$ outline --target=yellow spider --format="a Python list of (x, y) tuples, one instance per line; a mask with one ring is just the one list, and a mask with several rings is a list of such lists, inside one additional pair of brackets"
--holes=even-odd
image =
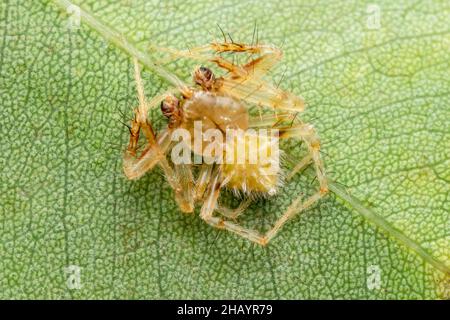
[[(266, 245), (286, 222), (300, 212), (310, 207), (329, 191), (320, 154), (320, 142), (312, 125), (298, 121), (293, 125), (293, 116), (304, 110), (304, 100), (264, 80), (264, 76), (282, 57), (281, 50), (271, 45), (248, 45), (232, 42), (212, 43), (212, 44), (184, 51), (169, 49), (161, 49), (173, 56), (193, 59), (202, 63), (213, 63), (228, 72), (219, 78), (208, 68), (202, 66), (195, 69), (193, 74), (194, 86), (188, 86), (181, 81), (172, 81), (176, 86), (149, 101), (145, 98), (138, 62), (135, 58), (135, 78), (140, 105), (134, 110), (135, 116), (131, 124), (129, 145), (123, 156), (124, 160), (123, 166), (125, 174), (129, 179), (137, 179), (157, 165), (161, 168), (174, 191), (176, 201), (183, 212), (189, 213), (194, 211), (196, 202), (201, 204), (200, 217), (209, 224), (215, 227), (228, 230), (261, 245)], [(288, 176), (290, 177), (312, 163), (317, 177), (318, 187), (316, 192), (304, 200), (299, 196), (293, 200), (285, 212), (265, 234), (240, 226), (236, 221), (237, 217), (244, 212), (254, 198), (254, 194), (270, 197), (277, 194), (282, 173), (280, 168), (270, 171), (267, 165), (259, 160), (252, 163), (247, 160), (238, 163), (235, 157), (231, 163), (202, 163), (196, 171), (193, 164), (185, 163), (176, 163), (170, 158), (174, 148), (173, 133), (181, 128), (195, 134), (195, 121), (202, 121), (201, 134), (212, 128), (224, 133), (229, 129), (241, 130), (245, 133), (241, 137), (246, 155), (261, 152), (268, 152), (269, 162), (277, 161), (278, 154), (269, 151), (269, 140), (262, 140), (254, 147), (250, 147), (251, 130), (263, 128), (279, 130), (278, 139), (298, 139), (306, 144), (308, 151), (307, 155), (300, 159)], [(235, 210), (219, 205), (218, 200), (222, 187), (243, 193), (246, 197)], [(148, 115), (149, 109), (159, 105), (168, 122), (167, 126), (157, 134), (153, 128)], [(247, 53), (254, 59), (243, 65), (237, 65), (222, 57), (220, 53)], [(250, 117), (248, 110), (252, 106), (274, 109), (275, 114), (256, 117)], [(138, 155), (137, 144), (141, 133), (147, 141), (144, 149)], [(204, 159), (206, 154), (197, 151), (191, 143), (190, 148), (191, 152)], [(230, 151), (226, 148), (227, 142), (223, 142), (222, 155), (226, 157)]]

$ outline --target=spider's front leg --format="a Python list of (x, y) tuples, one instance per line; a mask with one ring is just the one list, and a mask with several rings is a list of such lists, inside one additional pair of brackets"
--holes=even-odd
[(237, 207), (233, 209), (223, 206), (219, 205), (217, 205), (216, 210), (218, 212), (223, 216), (229, 219), (236, 220), (240, 215), (244, 213), (247, 208), (249, 207), (252, 202), (251, 198), (247, 198), (241, 202), (238, 207)]
[[(272, 84), (262, 79), (274, 65), (281, 60), (282, 56), (281, 50), (274, 46), (261, 44), (251, 45), (223, 42), (225, 43), (213, 43), (209, 45), (193, 48), (186, 50), (177, 50), (169, 48), (154, 48), (155, 50), (169, 53), (171, 55), (169, 60), (165, 62), (181, 57), (190, 59), (205, 63), (209, 62), (215, 64), (229, 73), (225, 76), (217, 79), (210, 89), (202, 85), (205, 90), (213, 90), (220, 93), (231, 96), (239, 100), (244, 100), (254, 105), (271, 108), (275, 110), (287, 110), (291, 112), (300, 112), (304, 110), (305, 104), (303, 99)], [(225, 52), (240, 53), (246, 53), (258, 56), (249, 62), (243, 65), (238, 65), (218, 55)]]
[[(151, 105), (146, 101), (138, 63), (137, 59), (134, 59), (135, 75), (135, 79), (139, 102), (139, 106), (134, 111), (134, 117), (131, 122), (130, 131), (130, 137), (128, 146), (123, 156), (123, 167), (125, 175), (130, 179), (137, 179), (150, 170), (165, 157), (164, 153), (169, 145), (169, 136), (167, 132), (163, 133), (157, 138), (151, 124), (148, 120), (148, 111)], [(147, 141), (147, 143), (144, 149), (139, 156), (137, 154), (138, 144), (141, 132), (143, 133)]]
[[(148, 110), (159, 104), (172, 90), (158, 96), (147, 102), (145, 98), (143, 86), (138, 63), (136, 59), (134, 60), (135, 70), (135, 78), (139, 101), (139, 106), (134, 110), (135, 115), (130, 128), (130, 138), (128, 147), (123, 156), (123, 168), (126, 176), (130, 179), (137, 179), (157, 165), (161, 167), (168, 182), (175, 192), (175, 198), (180, 208), (184, 212), (192, 212), (194, 208), (193, 190), (192, 186), (193, 182), (191, 168), (183, 165), (178, 165), (173, 169), (166, 158), (166, 154), (170, 147), (171, 143), (171, 131), (169, 128), (164, 130), (158, 135), (156, 135), (148, 119)], [(145, 136), (147, 143), (144, 149), (138, 157), (137, 153), (137, 147), (141, 132)]]
[[(272, 45), (259, 44), (253, 45), (248, 45), (240, 43), (221, 42), (215, 42), (208, 45), (191, 48), (187, 50), (178, 50), (170, 48), (156, 47), (151, 48), (157, 51), (166, 52), (170, 54), (170, 58), (161, 63), (167, 63), (174, 59), (182, 57), (202, 62), (211, 62), (233, 74), (233, 76), (259, 78), (268, 72), (275, 64), (281, 60), (282, 56), (282, 51), (278, 48)], [(244, 65), (237, 65), (223, 58), (218, 54), (227, 52), (236, 53), (246, 53), (252, 55), (260, 55)]]

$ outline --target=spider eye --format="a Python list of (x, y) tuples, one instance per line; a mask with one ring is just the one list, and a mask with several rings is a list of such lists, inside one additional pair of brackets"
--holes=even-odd
[(173, 96), (168, 96), (162, 101), (161, 102), (161, 110), (164, 116), (168, 117), (168, 118), (172, 116), (176, 110), (179, 102), (177, 98)]
[(166, 117), (170, 115), (172, 110), (171, 106), (165, 101), (162, 101), (161, 104), (161, 110), (164, 116), (166, 116)]
[(197, 84), (202, 86), (203, 88), (207, 90), (211, 89), (214, 83), (215, 79), (213, 72), (209, 68), (202, 66), (201, 65), (194, 73), (194, 80)]
[(202, 66), (201, 65), (200, 70), (204, 78), (205, 77), (207, 79), (211, 79), (212, 75), (212, 71), (209, 68)]

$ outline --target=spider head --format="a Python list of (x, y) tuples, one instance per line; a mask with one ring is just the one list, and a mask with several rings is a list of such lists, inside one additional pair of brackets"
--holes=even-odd
[(201, 86), (204, 90), (208, 91), (212, 89), (215, 81), (215, 77), (213, 73), (209, 68), (203, 66), (199, 66), (194, 72), (193, 77), (195, 83)]
[(181, 118), (181, 115), (179, 107), (179, 102), (178, 98), (173, 95), (167, 95), (161, 103), (161, 110), (164, 116), (168, 118), (169, 120), (169, 126), (171, 127), (176, 126), (177, 122), (178, 124)]

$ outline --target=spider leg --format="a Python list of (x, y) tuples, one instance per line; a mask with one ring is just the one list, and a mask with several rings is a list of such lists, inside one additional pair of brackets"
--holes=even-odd
[[(195, 192), (195, 199), (200, 201), (203, 197), (211, 179), (212, 171), (213, 166), (211, 165), (204, 164), (200, 170), (198, 180), (196, 181)], [(223, 206), (217, 205), (216, 208), (217, 211), (224, 216), (231, 219), (235, 219), (244, 212), (247, 207), (251, 204), (251, 199), (247, 199), (240, 203), (240, 204), (237, 208), (233, 209), (227, 208)]]
[(297, 197), (291, 204), (283, 215), (276, 221), (274, 225), (265, 235), (264, 239), (268, 242), (274, 237), (282, 226), (289, 220), (301, 212), (309, 208), (328, 193), (328, 184), (325, 176), (323, 164), (320, 155), (320, 142), (316, 133), (312, 125), (303, 123), (280, 131), (280, 139), (293, 137), (304, 141), (308, 147), (309, 155), (303, 158), (294, 169), (290, 176), (298, 172), (302, 168), (308, 165), (311, 160), (313, 161), (317, 178), (319, 183), (319, 188), (315, 193), (302, 202), (301, 196)]
[(273, 114), (267, 115), (263, 115), (256, 117), (251, 117), (249, 120), (249, 128), (265, 128), (270, 127), (274, 128), (275, 127), (280, 123), (284, 123), (292, 120), (294, 116), (294, 114), (290, 113), (278, 113), (275, 118)]
[(220, 84), (218, 92), (231, 96), (238, 100), (243, 100), (252, 105), (269, 108), (274, 110), (278, 110), (292, 112), (303, 112), (305, 108), (305, 103), (303, 99), (287, 91), (283, 90), (261, 78), (256, 78), (234, 77), (228, 74), (227, 76), (218, 80)]
[[(293, 123), (295, 115), (291, 113), (283, 113), (275, 115), (265, 115), (261, 117), (254, 117), (250, 118), (249, 123), (249, 128), (266, 128), (268, 127), (273, 128), (277, 128), (279, 125), (287, 123)], [(310, 164), (312, 160), (312, 153), (307, 154), (302, 160), (298, 162), (286, 178), (287, 180), (291, 179), (294, 175)]]
[(302, 202), (301, 197), (297, 197), (291, 204), (283, 215), (277, 220), (272, 228), (267, 232), (263, 238), (263, 244), (267, 244), (278, 232), (283, 225), (289, 220), (301, 212), (307, 209), (324, 196), (324, 194), (319, 191), (314, 194)]
[[(186, 50), (179, 50), (168, 48), (156, 48), (155, 50), (166, 52), (171, 55), (170, 60), (181, 57), (203, 62), (210, 62), (215, 64), (229, 72), (225, 77), (217, 79), (218, 86), (216, 90), (220, 93), (230, 95), (239, 100), (244, 100), (252, 104), (266, 107), (277, 110), (279, 109), (294, 112), (301, 112), (305, 109), (305, 104), (303, 99), (289, 92), (285, 91), (270, 83), (261, 79), (282, 57), (282, 53), (280, 49), (270, 45), (249, 45), (234, 43), (212, 43), (212, 44)], [(226, 59), (214, 53), (222, 53), (224, 52), (246, 53), (253, 54), (258, 54), (260, 55), (243, 66), (237, 65)]]
[(212, 54), (204, 53), (205, 47), (194, 48), (187, 50), (178, 50), (170, 48), (165, 48), (159, 47), (155, 50), (169, 53), (170, 57), (167, 59), (162, 61), (162, 63), (167, 63), (179, 58), (185, 58), (197, 61), (202, 63), (209, 62), (214, 63), (220, 67), (233, 74), (240, 76), (246, 76), (247, 72), (242, 66), (236, 65), (220, 56)]
[(195, 199), (200, 201), (203, 197), (207, 187), (210, 181), (212, 173), (212, 171), (213, 165), (203, 164), (200, 170), (197, 181), (196, 180), (195, 191)]
[[(301, 212), (311, 207), (328, 192), (327, 180), (324, 173), (324, 169), (322, 161), (320, 157), (320, 142), (316, 133), (311, 124), (300, 123), (293, 126), (283, 127), (280, 128), (280, 139), (295, 138), (302, 140), (308, 148), (309, 154), (302, 159), (296, 166), (290, 176), (296, 173), (303, 168), (310, 164), (311, 160), (314, 164), (315, 170), (319, 184), (318, 190), (312, 195), (304, 200), (300, 196), (293, 200), (291, 204), (286, 211), (274, 224), (272, 228), (263, 235), (256, 231), (248, 228), (243, 227), (235, 223), (222, 218), (213, 216), (215, 209), (224, 216), (228, 218), (233, 218), (233, 214), (240, 215), (245, 209), (247, 205), (245, 202), (234, 211), (232, 209), (222, 208), (218, 205), (218, 199), (221, 188), (227, 183), (220, 180), (220, 171), (217, 170), (212, 176), (212, 181), (210, 185), (208, 195), (201, 210), (201, 217), (209, 224), (217, 228), (228, 230), (263, 246), (270, 242), (273, 238), (284, 225), (288, 221)], [(263, 118), (259, 124), (258, 120), (254, 120), (253, 124), (268, 125), (272, 119), (272, 127), (276, 127), (281, 120), (274, 116)], [(289, 120), (289, 117), (287, 117), (280, 122)]]
[[(190, 48), (187, 50), (178, 50), (170, 48), (158, 47), (151, 46), (156, 51), (168, 52), (170, 55), (169, 59), (161, 62), (166, 63), (181, 57), (203, 62), (212, 62), (216, 64), (220, 67), (234, 74), (243, 76), (247, 74), (253, 77), (260, 77), (269, 71), (282, 57), (282, 53), (280, 49), (271, 45), (250, 45), (235, 43), (223, 42), (225, 43), (212, 43), (208, 45), (198, 47)], [(260, 55), (259, 57), (254, 59), (242, 66), (236, 65), (225, 59), (217, 55), (224, 52), (243, 53), (247, 53), (252, 55), (256, 54)]]
[(248, 81), (261, 79), (266, 74), (282, 59), (282, 51), (277, 47), (269, 45), (250, 45), (231, 43), (214, 43), (210, 45), (212, 51), (219, 53), (226, 52), (241, 53), (258, 54), (259, 56), (253, 59), (244, 65), (241, 66), (231, 63), (227, 60), (215, 55), (209, 58), (208, 60), (216, 64), (220, 67), (230, 72), (230, 74), (226, 77), (233, 79), (239, 78), (241, 81), (246, 80)]
[(313, 158), (311, 154), (307, 154), (301, 161), (299, 161), (286, 178), (288, 180), (289, 180), (296, 174), (306, 167), (311, 164), (312, 158)]
[(252, 202), (250, 198), (247, 198), (240, 203), (239, 206), (233, 209), (228, 208), (224, 206), (218, 205), (217, 204), (216, 211), (218, 212), (225, 217), (230, 219), (235, 220), (247, 209)]
[(138, 157), (136, 152), (140, 131), (140, 127), (134, 119), (130, 131), (130, 141), (128, 147), (123, 156), (123, 169), (126, 176), (131, 180), (139, 178), (165, 158), (164, 154), (166, 151), (170, 141), (167, 132), (158, 137), (154, 146), (150, 142), (141, 153)]
[[(193, 48), (186, 50), (178, 50), (170, 48), (165, 48), (159, 47), (154, 49), (160, 51), (169, 53), (171, 55), (168, 60), (164, 61), (164, 64), (174, 59), (182, 57), (202, 62), (211, 62), (231, 73), (225, 78), (232, 80), (236, 83), (247, 81), (257, 81), (260, 79), (272, 69), (274, 65), (280, 61), (282, 57), (282, 51), (275, 46), (267, 45), (249, 45), (234, 43), (213, 43), (209, 45)], [(216, 55), (224, 52), (243, 53), (248, 53), (252, 55), (257, 54), (260, 56), (243, 65), (238, 65), (218, 55)]]
[(282, 59), (282, 51), (275, 46), (263, 45), (247, 46), (247, 45), (231, 43), (219, 43), (211, 45), (216, 52), (247, 52), (253, 54), (259, 54), (261, 55), (242, 66), (236, 66), (227, 61), (219, 60), (215, 57), (211, 61), (230, 72), (229, 74), (219, 80), (220, 84), (218, 91), (231, 96), (239, 100), (244, 100), (252, 104), (260, 106), (268, 107), (275, 110), (284, 110), (292, 112), (303, 112), (305, 105), (303, 98), (298, 97), (291, 93), (283, 90), (264, 80), (262, 76), (266, 75), (272, 67)]
[(200, 217), (208, 224), (219, 229), (224, 229), (230, 231), (239, 235), (247, 239), (259, 244), (265, 244), (265, 239), (259, 233), (255, 231), (241, 226), (233, 222), (227, 221), (222, 218), (213, 216), (213, 214), (216, 209), (219, 195), (224, 183), (220, 181), (221, 174), (219, 170), (217, 170), (213, 173), (211, 183), (209, 189), (209, 193), (201, 209)]
[[(139, 102), (139, 106), (135, 110), (135, 116), (131, 124), (129, 145), (123, 156), (123, 170), (128, 179), (137, 179), (158, 164), (164, 172), (166, 178), (170, 185), (175, 191), (177, 202), (182, 210), (189, 210), (192, 202), (185, 192), (188, 179), (185, 179), (190, 173), (185, 173), (184, 168), (178, 168), (180, 172), (175, 172), (167, 160), (166, 153), (169, 148), (171, 143), (170, 130), (163, 130), (157, 137), (151, 124), (148, 120), (148, 110), (159, 102), (158, 98), (152, 99), (149, 104), (146, 100), (137, 59), (134, 59), (135, 71), (135, 78)], [(140, 155), (137, 157), (137, 146), (141, 131), (144, 135), (147, 141), (147, 145)]]
[(174, 166), (175, 174), (179, 183), (179, 188), (175, 190), (175, 198), (181, 210), (186, 213), (190, 213), (194, 211), (194, 180), (191, 166), (187, 164), (178, 164)]
[(325, 174), (323, 162), (320, 155), (320, 141), (316, 132), (314, 128), (311, 124), (305, 123), (301, 123), (291, 127), (280, 130), (280, 139), (283, 139), (293, 137), (302, 140), (306, 145), (310, 154), (312, 159), (319, 184), (320, 187), (319, 192), (322, 194), (326, 194), (328, 191), (328, 183)]

